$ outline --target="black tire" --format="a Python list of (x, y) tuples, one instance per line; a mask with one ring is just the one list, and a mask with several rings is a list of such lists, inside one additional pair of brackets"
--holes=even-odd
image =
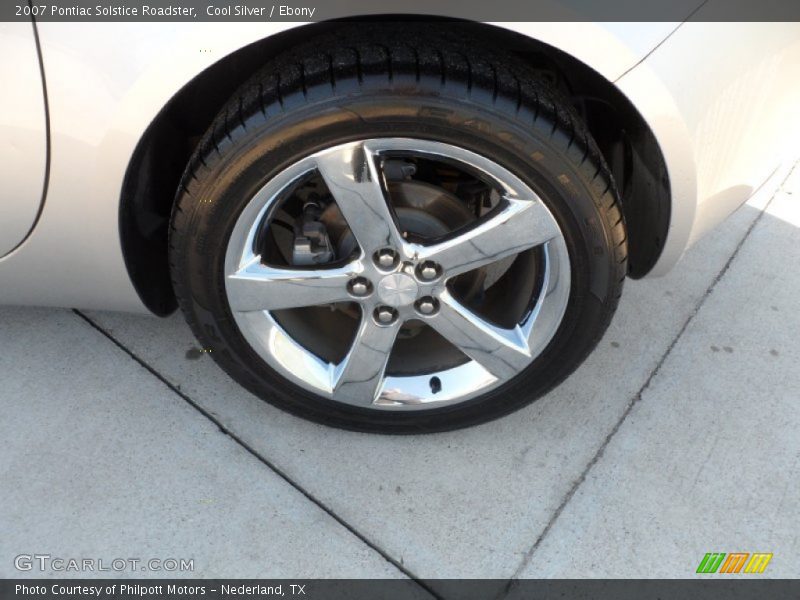
[[(211, 126), (187, 168), (175, 201), (170, 234), (170, 266), (177, 299), (198, 340), (226, 372), (256, 395), (286, 411), (328, 425), (355, 430), (388, 433), (417, 433), (456, 429), (493, 419), (518, 409), (550, 390), (576, 369), (601, 338), (617, 306), (627, 268), (626, 230), (613, 179), (591, 136), (571, 107), (517, 57), (492, 51), (470, 41), (468, 45), (437, 29), (436, 37), (373, 25), (368, 35), (351, 30), (314, 40), (305, 46), (275, 58), (236, 93)], [(226, 244), (238, 215), (257, 189), (283, 168), (320, 149), (359, 138), (385, 136), (426, 138), (450, 143), (491, 157), (526, 182), (543, 198), (563, 230), (570, 256), (572, 277), (568, 309), (554, 338), (530, 366), (503, 386), (465, 402), (427, 411), (397, 412), (362, 409), (319, 397), (280, 377), (252, 350), (237, 328), (227, 303), (222, 275)]]

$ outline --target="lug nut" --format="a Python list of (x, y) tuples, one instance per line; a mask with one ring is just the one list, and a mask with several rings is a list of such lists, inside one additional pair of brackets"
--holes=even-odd
[(421, 279), (427, 281), (431, 281), (435, 279), (440, 275), (441, 271), (440, 267), (435, 263), (431, 261), (427, 261), (418, 266), (418, 274)]
[(439, 307), (438, 301), (432, 297), (428, 296), (420, 299), (415, 303), (415, 308), (420, 314), (428, 316), (433, 314), (437, 312)]
[(375, 309), (374, 313), (374, 317), (377, 322), (382, 325), (390, 325), (396, 320), (397, 316), (397, 311), (391, 307), (385, 306), (380, 306)]
[(374, 260), (378, 266), (384, 269), (389, 269), (395, 266), (397, 259), (397, 255), (395, 251), (389, 248), (385, 248), (375, 253)]
[(356, 277), (348, 282), (348, 292), (355, 297), (363, 297), (368, 295), (371, 291), (371, 283), (366, 279), (362, 277)]

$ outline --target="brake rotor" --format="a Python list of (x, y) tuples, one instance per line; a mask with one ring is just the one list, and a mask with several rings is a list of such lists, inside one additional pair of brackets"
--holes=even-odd
[[(389, 181), (388, 191), (404, 237), (428, 243), (468, 224), (474, 217), (466, 206), (452, 194), (441, 188), (424, 182), (406, 180), (408, 181)], [(341, 258), (352, 254), (356, 246), (356, 242), (341, 212), (335, 203), (330, 203), (320, 218), (337, 246), (337, 256)]]

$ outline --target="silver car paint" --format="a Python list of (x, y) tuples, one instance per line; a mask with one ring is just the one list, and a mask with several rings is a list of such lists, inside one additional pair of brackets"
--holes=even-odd
[(0, 179), (3, 183), (0, 205), (0, 256), (7, 254), (23, 241), (34, 226), (43, 197), (46, 163), (46, 125), (43, 88), (33, 27), (31, 23), (0, 23), (0, 80), (4, 87), (0, 97)]
[[(157, 113), (184, 84), (217, 60), (243, 46), (297, 25), (274, 23), (187, 23), (115, 24), (42, 23), (39, 28), (50, 110), (51, 158), (49, 188), (41, 219), (25, 243), (0, 260), (0, 303), (32, 304), (146, 312), (128, 277), (118, 235), (118, 206), (124, 174), (137, 142)], [(548, 43), (578, 58), (621, 88), (651, 126), (666, 158), (672, 189), (672, 217), (666, 247), (652, 274), (660, 274), (673, 267), (690, 242), (724, 218), (776, 169), (800, 127), (789, 106), (797, 106), (800, 29), (799, 24), (705, 24), (649, 23), (509, 23), (500, 25)], [(754, 86), (745, 86), (747, 76), (756, 78)], [(29, 201), (19, 210), (32, 210)]]

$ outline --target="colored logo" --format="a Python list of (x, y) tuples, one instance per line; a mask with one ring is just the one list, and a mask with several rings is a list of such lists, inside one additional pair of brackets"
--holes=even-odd
[(747, 574), (763, 573), (773, 556), (773, 553), (706, 553), (696, 570), (697, 573), (708, 574), (718, 573), (723, 574), (728, 574), (749, 573)]

